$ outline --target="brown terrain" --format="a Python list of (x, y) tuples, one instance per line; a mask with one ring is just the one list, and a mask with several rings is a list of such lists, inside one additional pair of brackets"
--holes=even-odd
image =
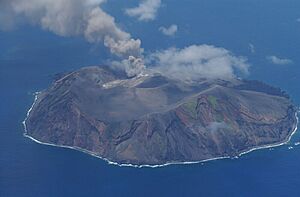
[(128, 78), (122, 74), (100, 67), (87, 67), (66, 75), (55, 81), (50, 88), (40, 93), (26, 121), (27, 132), (26, 134), (42, 142), (83, 149), (114, 162), (125, 164), (148, 165), (154, 165), (175, 162), (185, 162), (200, 161), (220, 157), (233, 157), (252, 148), (284, 142), (288, 140), (296, 124), (295, 108), (286, 94), (278, 89), (256, 81), (245, 81), (236, 79), (226, 80), (203, 80), (189, 83), (169, 78), (159, 74), (144, 75), (132, 78)]

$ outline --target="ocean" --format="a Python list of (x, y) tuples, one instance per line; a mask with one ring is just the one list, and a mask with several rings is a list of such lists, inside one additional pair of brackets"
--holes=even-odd
[[(22, 123), (34, 99), (34, 93), (48, 87), (57, 73), (67, 72), (89, 65), (107, 64), (107, 59), (114, 58), (100, 45), (93, 45), (78, 37), (69, 38), (57, 36), (38, 28), (24, 25), (12, 31), (0, 33), (0, 176), (0, 197), (25, 197), (40, 196), (44, 197), (73, 196), (198, 196), (298, 196), (300, 184), (300, 146), (294, 144), (300, 141), (300, 132), (296, 133), (288, 144), (279, 147), (258, 150), (234, 159), (227, 159), (187, 165), (175, 165), (159, 168), (137, 168), (112, 166), (102, 160), (74, 150), (40, 145), (23, 136), (24, 129)], [(228, 49), (236, 55), (247, 57), (251, 65), (248, 79), (256, 79), (281, 88), (289, 94), (296, 105), (300, 106), (300, 23), (296, 21), (300, 16), (300, 0), (269, 0), (265, 1), (251, 0), (185, 0), (181, 1), (169, 0), (163, 1), (164, 6), (160, 9), (157, 20), (148, 22), (139, 22), (123, 14), (124, 8), (136, 4), (135, 0), (126, 1), (110, 0), (103, 8), (117, 19), (120, 25), (135, 37), (141, 38), (146, 53), (171, 47), (180, 48), (194, 44), (209, 44)], [(178, 24), (178, 33), (173, 37), (166, 37), (157, 30), (161, 26), (168, 26), (172, 24)], [(291, 59), (293, 63), (285, 65), (272, 64), (266, 57), (272, 55)], [(255, 53), (249, 49), (249, 43), (255, 47)]]

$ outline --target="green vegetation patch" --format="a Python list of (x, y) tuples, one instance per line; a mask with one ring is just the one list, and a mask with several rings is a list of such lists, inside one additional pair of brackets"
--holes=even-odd
[(214, 110), (217, 106), (218, 102), (217, 103), (217, 98), (215, 96), (209, 95), (208, 98), (209, 103), (213, 106)]
[(197, 116), (197, 108), (196, 110), (197, 106), (197, 100), (195, 99), (196, 100), (192, 100), (184, 104), (183, 105), (184, 110), (188, 112), (192, 117), (196, 118)]

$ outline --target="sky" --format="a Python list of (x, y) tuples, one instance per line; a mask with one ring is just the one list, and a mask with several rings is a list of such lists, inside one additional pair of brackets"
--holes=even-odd
[[(114, 59), (112, 62), (120, 68), (126, 71), (127, 75), (131, 77), (141, 74), (150, 67), (157, 71), (169, 76), (184, 80), (197, 80), (197, 78), (217, 78), (228, 79), (241, 74), (247, 77), (251, 65), (247, 57), (234, 53), (223, 46), (217, 46), (212, 43), (190, 43), (184, 46), (170, 46), (166, 48), (160, 48), (155, 51), (151, 51), (143, 47), (143, 42), (150, 42), (144, 38), (135, 37), (135, 32), (130, 32), (129, 28), (122, 25), (122, 18), (117, 18), (112, 14), (105, 11), (104, 7), (109, 4), (113, 0), (29, 0), (25, 1), (19, 0), (2, 0), (0, 3), (0, 29), (3, 31), (13, 31), (20, 26), (24, 25), (41, 27), (41, 29), (62, 37), (74, 37), (79, 36), (83, 38), (88, 42), (94, 44), (100, 44), (108, 48)], [(134, 23), (142, 23), (146, 26), (154, 21), (159, 21), (161, 16), (160, 13), (163, 8), (169, 6), (170, 1), (160, 0), (143, 0), (132, 3), (123, 3), (122, 12)], [(163, 36), (172, 38), (182, 36), (181, 32), (188, 31), (186, 27), (181, 27), (176, 23), (176, 19), (170, 18), (170, 23), (162, 24), (155, 30)], [(289, 65), (295, 62), (288, 57), (274, 54), (266, 54), (265, 59), (270, 63), (276, 65)], [(249, 41), (248, 47), (252, 54), (255, 54), (257, 50), (255, 45)], [(299, 18), (295, 18), (296, 23)]]

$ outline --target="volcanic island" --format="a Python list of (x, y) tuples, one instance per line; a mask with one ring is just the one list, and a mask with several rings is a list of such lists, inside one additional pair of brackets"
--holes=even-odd
[(193, 163), (222, 158), (231, 158), (256, 149), (280, 145), (289, 141), (292, 135), (296, 131), (298, 121), (296, 108), (287, 94), (280, 89), (258, 81), (244, 80), (236, 78), (226, 80), (222, 79), (202, 79), (197, 81), (189, 82), (174, 79), (159, 73), (142, 74), (134, 77), (127, 77), (124, 73), (101, 66), (91, 66), (66, 74), (53, 82), (49, 88), (37, 94), (35, 101), (30, 109), (24, 122), (25, 128), (25, 135), (39, 143), (79, 150), (101, 158), (111, 163), (121, 165), (154, 167), (171, 164)]

